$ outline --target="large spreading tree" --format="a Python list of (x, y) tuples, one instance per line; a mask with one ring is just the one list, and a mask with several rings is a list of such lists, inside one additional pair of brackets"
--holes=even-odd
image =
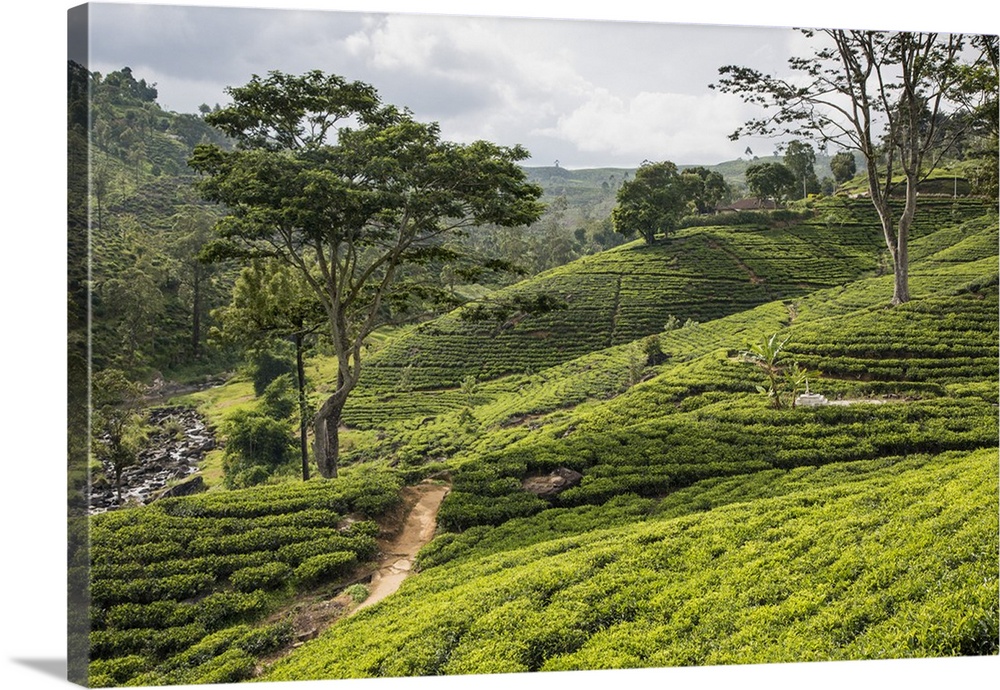
[(749, 165), (744, 173), (748, 189), (753, 195), (762, 200), (773, 200), (776, 206), (780, 205), (785, 199), (793, 196), (797, 187), (795, 175), (790, 169), (781, 163), (769, 162)]
[(438, 125), (417, 122), (408, 111), (382, 104), (373, 86), (316, 71), (297, 76), (271, 71), (266, 78), (255, 76), (245, 86), (226, 89), (234, 102), (204, 117), (237, 144), (230, 152), (216, 145), (199, 145), (189, 163), (204, 176), (198, 187), (205, 198), (224, 205), (228, 214), (216, 225), (218, 237), (206, 251), (207, 258), (277, 259), (296, 269), (322, 306), (338, 366), (336, 388), (314, 417), (315, 457), (320, 474), (329, 478), (337, 475), (338, 430), (344, 405), (361, 376), (363, 346), (368, 335), (382, 324), (395, 321), (412, 300), (425, 304), (437, 286), (441, 263), (462, 262), (463, 255), (447, 242), (454, 236), (486, 223), (510, 228), (532, 223), (541, 216), (541, 188), (528, 182), (519, 162), (529, 155), (521, 146), (506, 147), (483, 141), (462, 145), (441, 140)]
[[(819, 193), (820, 187), (815, 171), (816, 156), (813, 147), (807, 142), (793, 140), (784, 147), (783, 163), (793, 174), (797, 182), (795, 189), (794, 198), (806, 198), (809, 193)], [(801, 189), (801, 195), (797, 192)]]
[[(996, 80), (991, 87), (973, 94), (963, 90), (968, 67), (989, 62), (987, 43), (958, 34), (840, 30), (801, 30), (814, 46), (811, 56), (789, 58), (790, 76), (776, 77), (745, 66), (721, 66), (719, 82), (711, 87), (741, 96), (744, 101), (767, 108), (767, 116), (747, 122), (731, 136), (734, 140), (745, 134), (804, 137), (859, 152), (866, 164), (870, 197), (880, 219), (885, 242), (892, 259), (895, 277), (892, 305), (909, 301), (908, 264), (908, 238), (917, 208), (917, 185), (935, 168), (950, 142), (967, 134), (961, 126), (942, 133), (938, 128), (944, 114), (959, 115), (977, 109), (984, 101), (995, 100)], [(902, 208), (889, 202), (902, 188)]]
[(669, 161), (655, 162), (646, 161), (638, 168), (633, 179), (624, 182), (618, 190), (616, 207), (612, 210), (612, 220), (615, 231), (627, 237), (638, 233), (649, 244), (653, 244), (660, 235), (667, 236), (676, 230), (680, 220), (688, 210), (688, 185), (675, 164)]

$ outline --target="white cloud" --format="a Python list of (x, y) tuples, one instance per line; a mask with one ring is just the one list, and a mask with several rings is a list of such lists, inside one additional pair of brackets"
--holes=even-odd
[[(406, 13), (397, 14), (100, 4), (92, 6), (92, 64), (105, 71), (130, 64), (138, 76), (158, 83), (163, 104), (181, 112), (193, 112), (201, 102), (225, 102), (224, 86), (244, 84), (252, 74), (276, 69), (290, 73), (319, 69), (373, 84), (388, 103), (411, 108), (420, 120), (440, 122), (444, 137), (462, 142), (484, 137), (505, 144), (524, 143), (540, 164), (559, 158), (565, 165), (634, 165), (646, 158), (711, 163), (736, 157), (748, 146), (769, 153), (773, 142), (728, 142), (728, 134), (754, 114), (738, 98), (708, 91), (722, 64), (748, 65), (773, 73), (784, 68), (788, 55), (803, 53), (803, 37), (788, 29), (617, 21), (613, 22)], [(701, 20), (741, 21), (742, 16), (717, 9)], [(671, 11), (654, 19), (679, 21), (690, 17)], [(363, 10), (393, 9), (365, 4)]]
[(416, 25), (422, 23), (421, 18), (404, 15), (387, 17), (379, 22), (367, 21), (364, 28), (352, 34), (345, 39), (345, 46), (348, 52), (355, 57), (362, 58), (375, 68), (381, 70), (398, 70), (418, 72), (428, 68), (431, 58), (441, 40), (439, 35), (432, 31), (420, 31)]
[(555, 126), (537, 133), (565, 141), (585, 152), (600, 152), (616, 158), (671, 160), (678, 163), (701, 162), (731, 155), (732, 146), (726, 137), (742, 122), (742, 107), (731, 98), (715, 93), (697, 96), (686, 94), (643, 91), (630, 98), (620, 97), (602, 88), (594, 90), (586, 102), (571, 112), (558, 118)]

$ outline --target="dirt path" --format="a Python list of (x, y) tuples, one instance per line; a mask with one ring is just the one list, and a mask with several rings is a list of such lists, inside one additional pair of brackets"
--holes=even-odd
[(416, 500), (398, 534), (382, 548), (382, 553), (377, 570), (372, 576), (369, 596), (352, 613), (374, 604), (395, 592), (410, 573), (417, 553), (433, 537), (436, 527), (436, 516), (442, 501), (449, 490), (448, 486), (436, 484), (421, 484), (411, 488), (416, 494)]
[(387, 536), (379, 542), (381, 555), (374, 571), (359, 568), (355, 575), (355, 582), (368, 582), (370, 594), (366, 600), (356, 607), (350, 595), (343, 592), (343, 586), (337, 586), (338, 594), (333, 596), (328, 592), (318, 591), (301, 596), (289, 606), (272, 614), (266, 622), (271, 623), (289, 618), (293, 627), (292, 642), (286, 647), (260, 660), (255, 675), (259, 675), (266, 668), (308, 640), (315, 638), (336, 621), (377, 602), (394, 593), (410, 573), (417, 553), (435, 535), (437, 511), (451, 487), (441, 484), (424, 483), (404, 488), (401, 493), (402, 502), (396, 510), (378, 521)]

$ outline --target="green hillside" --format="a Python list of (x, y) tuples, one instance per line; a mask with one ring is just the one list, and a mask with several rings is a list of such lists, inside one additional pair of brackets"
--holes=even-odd
[[(984, 201), (929, 199), (911, 246), (911, 303), (887, 310), (893, 279), (880, 271), (880, 239), (863, 202), (841, 201), (817, 208), (815, 218), (687, 228), (662, 246), (627, 245), (559, 268), (507, 289), (508, 293), (559, 295), (568, 308), (495, 325), (465, 321), (456, 313), (386, 335), (369, 357), (366, 377), (348, 404), (344, 476), (173, 499), (93, 517), (94, 597), (91, 679), (96, 685), (222, 682), (253, 678), (263, 664), (265, 680), (955, 655), (997, 654), (998, 223)], [(369, 566), (379, 529), (371, 520), (391, 515), (402, 485), (427, 478), (451, 483), (438, 517), (439, 535), (419, 554), (419, 571), (395, 594), (295, 648), (288, 612), (309, 596), (333, 598)], [(755, 387), (764, 377), (738, 353), (774, 332), (787, 339), (788, 357), (811, 369), (810, 387), (835, 405), (773, 409)], [(580, 484), (546, 500), (522, 489), (522, 481), (559, 468), (581, 472)], [(666, 356), (659, 362), (646, 359), (650, 334)]]
[[(579, 260), (503, 290), (496, 297), (547, 294), (563, 300), (566, 308), (536, 315), (512, 314), (505, 321), (481, 323), (462, 320), (462, 309), (421, 325), (393, 338), (368, 358), (360, 389), (345, 408), (345, 422), (353, 428), (371, 428), (411, 417), (461, 408), (465, 401), (458, 388), (467, 376), (484, 383), (501, 377), (538, 375), (549, 368), (599, 350), (663, 331), (668, 321), (705, 323), (773, 301), (797, 299), (818, 289), (842, 285), (879, 271), (882, 241), (869, 204), (863, 201), (833, 200), (822, 205), (811, 220), (775, 221), (764, 215), (749, 225), (686, 228), (664, 243), (650, 246), (637, 242)], [(917, 237), (983, 213), (989, 206), (978, 200), (929, 199), (913, 233)], [(511, 382), (506, 388), (520, 388), (524, 384)]]
[[(482, 673), (977, 654), (996, 654), (997, 622), (996, 452), (988, 451), (831, 466), (740, 481), (738, 495), (709, 510), (697, 494), (670, 503), (678, 517), (659, 517), (653, 504), (632, 500), (633, 522), (622, 524), (624, 504), (605, 508), (604, 515), (548, 515), (510, 525), (506, 542), (484, 541), (483, 549), (426, 570), (406, 584), (394, 599), (342, 623), (272, 667), (265, 680)], [(553, 519), (565, 527), (553, 535)]]
[[(891, 293), (891, 277), (874, 277), (812, 293), (792, 303), (772, 303), (660, 338), (674, 358), (623, 394), (534, 418), (530, 429), (487, 432), (501, 451), (458, 453), (453, 461), (453, 488), (438, 518), (446, 530), (421, 555), (422, 572), (390, 599), (308, 643), (272, 668), (265, 679), (410, 675), (979, 654), (997, 653), (997, 230), (994, 216), (929, 233), (914, 244), (914, 301), (888, 312), (882, 305)], [(851, 405), (771, 410), (753, 389), (755, 374), (732, 355), (747, 341), (774, 330), (790, 336), (795, 355), (821, 371), (812, 388)], [(562, 466), (583, 471), (583, 482), (549, 502), (520, 491), (521, 479)]]

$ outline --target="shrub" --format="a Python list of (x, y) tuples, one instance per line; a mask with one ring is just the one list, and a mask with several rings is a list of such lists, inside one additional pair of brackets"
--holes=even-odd
[(292, 363), (265, 350), (256, 353), (249, 365), (255, 394), (258, 398), (263, 395), (270, 384), (280, 377), (293, 372)]
[(290, 427), (287, 423), (253, 410), (238, 410), (227, 417), (223, 424), (223, 432), (226, 437), (226, 448), (223, 466), (225, 473), (225, 482), (228, 488), (241, 488), (262, 483), (279, 467), (289, 462), (293, 449)]
[(241, 649), (228, 649), (217, 657), (207, 662), (193, 673), (191, 682), (200, 684), (233, 683), (248, 679), (253, 675), (256, 665), (256, 660), (250, 655)]
[(347, 532), (351, 536), (362, 536), (374, 538), (380, 534), (380, 527), (373, 521), (361, 521), (351, 524)]
[(150, 663), (148, 658), (141, 655), (133, 654), (111, 659), (97, 659), (90, 665), (88, 675), (88, 686), (93, 687), (102, 687), (121, 684), (138, 674), (148, 669)]
[(296, 402), (291, 375), (286, 374), (278, 377), (268, 385), (262, 396), (261, 403), (261, 411), (266, 415), (276, 420), (285, 420), (291, 417), (296, 407)]
[(264, 590), (275, 589), (287, 581), (291, 569), (287, 564), (279, 562), (272, 562), (261, 566), (243, 568), (233, 573), (230, 577), (231, 584), (238, 590), (242, 592), (251, 592), (259, 589)]
[(267, 609), (268, 601), (264, 592), (258, 590), (250, 593), (225, 591), (215, 593), (207, 597), (198, 604), (196, 616), (196, 620), (206, 628), (210, 630), (215, 630), (227, 625), (261, 614)]
[(343, 574), (356, 564), (357, 559), (353, 551), (338, 551), (337, 552), (322, 554), (308, 558), (297, 567), (294, 572), (294, 577), (297, 582), (308, 585), (317, 584), (323, 581), (328, 580)]
[(348, 587), (343, 592), (350, 597), (355, 603), (359, 604), (366, 600), (370, 594), (369, 588), (365, 585), (360, 583), (356, 583)]

